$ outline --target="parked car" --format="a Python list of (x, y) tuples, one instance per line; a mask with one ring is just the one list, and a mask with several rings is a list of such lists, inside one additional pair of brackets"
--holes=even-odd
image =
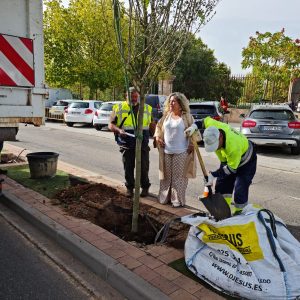
[(82, 101), (77, 101), (70, 104), (66, 109), (64, 115), (64, 120), (67, 126), (72, 127), (75, 123), (79, 123), (93, 125), (93, 118), (96, 111), (101, 105), (103, 101), (93, 100), (86, 100)]
[(202, 102), (191, 102), (189, 105), (191, 113), (195, 120), (195, 122), (200, 130), (201, 134), (203, 134), (204, 128), (203, 130), (201, 125), (200, 127), (200, 123), (199, 120), (201, 120), (209, 116), (210, 117), (216, 120), (223, 122), (224, 120), (224, 114), (222, 113), (220, 105), (218, 101), (204, 101)]
[(49, 110), (49, 116), (46, 117), (49, 119), (53, 118), (58, 119), (63, 119), (64, 112), (65, 108), (67, 108), (69, 104), (70, 104), (75, 101), (79, 101), (81, 100), (71, 99), (65, 99), (63, 100), (59, 100), (53, 104), (51, 108)]
[(157, 123), (158, 120), (162, 117), (163, 109), (163, 101), (164, 103), (162, 96), (164, 95), (151, 94), (147, 94), (145, 97), (145, 103), (151, 106), (152, 108), (152, 114), (154, 122)]
[(244, 113), (240, 116), (244, 118), (241, 124), (240, 131), (250, 140), (257, 145), (268, 146), (289, 146), (292, 154), (300, 154), (300, 122), (298, 121), (296, 116), (288, 105), (270, 105), (254, 105), (245, 117)]
[(163, 95), (158, 95), (160, 104), (160, 108), (163, 112), (164, 109), (164, 107), (167, 97), (169, 96)]
[(121, 101), (112, 101), (108, 102), (103, 102), (99, 108), (97, 109), (93, 118), (93, 125), (96, 130), (101, 130), (103, 127), (108, 126), (110, 120), (110, 116), (112, 111), (112, 108), (115, 104), (120, 103), (121, 103)]

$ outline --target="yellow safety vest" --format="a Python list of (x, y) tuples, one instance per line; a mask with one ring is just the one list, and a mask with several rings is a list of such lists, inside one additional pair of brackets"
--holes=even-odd
[[(126, 118), (122, 126), (124, 130), (134, 130), (134, 126), (133, 119), (134, 116), (133, 113), (130, 113), (130, 106), (127, 101), (123, 101), (122, 103), (116, 104), (113, 106), (113, 110), (115, 113), (117, 117), (117, 126), (121, 126), (120, 125), (125, 117), (127, 117)], [(152, 108), (150, 105), (146, 104), (144, 105), (143, 124), (143, 130), (148, 130), (152, 119), (151, 114), (152, 116)]]
[(232, 128), (227, 124), (217, 121), (207, 116), (204, 120), (205, 129), (211, 126), (215, 126), (216, 128), (221, 129), (225, 132), (226, 138), (226, 143), (225, 147), (217, 150), (215, 152), (221, 162), (226, 162), (228, 166), (232, 171), (237, 169), (243, 163), (247, 161), (252, 156), (252, 151), (247, 151), (252, 150), (252, 145), (250, 149), (249, 148), (249, 143), (246, 137), (242, 133), (238, 132)]

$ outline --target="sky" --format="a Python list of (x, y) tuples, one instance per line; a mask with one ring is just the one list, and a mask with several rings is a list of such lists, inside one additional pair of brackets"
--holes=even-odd
[(202, 29), (198, 35), (208, 47), (214, 51), (215, 56), (219, 62), (224, 62), (231, 70), (232, 74), (245, 74), (250, 70), (242, 70), (241, 66), (242, 56), (242, 49), (248, 45), (250, 35), (254, 37), (256, 31), (263, 33), (268, 31), (273, 33), (285, 28), (285, 34), (293, 39), (300, 38), (300, 0), (221, 0), (216, 8), (216, 14), (210, 22)]
[[(285, 34), (293, 39), (300, 38), (300, 0), (221, 0), (216, 8), (216, 14), (210, 22), (203, 27), (199, 34), (197, 34), (210, 49), (214, 50), (215, 56), (219, 62), (224, 62), (231, 70), (231, 74), (245, 74), (250, 71), (241, 69), (242, 54), (242, 49), (248, 45), (250, 35), (254, 37), (256, 31), (263, 33), (269, 31), (273, 33), (285, 28)], [(67, 5), (68, 0), (63, 0), (64, 5)]]

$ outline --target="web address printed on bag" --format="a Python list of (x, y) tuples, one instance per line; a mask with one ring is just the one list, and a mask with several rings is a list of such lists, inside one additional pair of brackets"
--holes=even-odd
[(212, 263), (212, 267), (213, 267), (219, 271), (228, 278), (238, 284), (250, 289), (255, 290), (262, 291), (262, 287), (258, 284), (254, 284), (243, 280), (239, 278), (222, 267), (216, 264), (217, 263)]

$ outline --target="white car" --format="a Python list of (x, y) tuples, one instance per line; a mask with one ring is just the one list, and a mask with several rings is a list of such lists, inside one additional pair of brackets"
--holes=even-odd
[(112, 107), (116, 104), (121, 103), (121, 101), (111, 101), (109, 102), (103, 102), (99, 109), (96, 112), (93, 119), (93, 125), (96, 130), (101, 130), (103, 127), (108, 126), (110, 120), (110, 116), (112, 111)]
[(85, 100), (83, 101), (77, 101), (70, 104), (66, 109), (64, 115), (64, 120), (67, 126), (72, 127), (75, 123), (79, 123), (92, 125), (93, 123), (93, 118), (96, 111), (101, 105), (103, 101), (93, 100)]

